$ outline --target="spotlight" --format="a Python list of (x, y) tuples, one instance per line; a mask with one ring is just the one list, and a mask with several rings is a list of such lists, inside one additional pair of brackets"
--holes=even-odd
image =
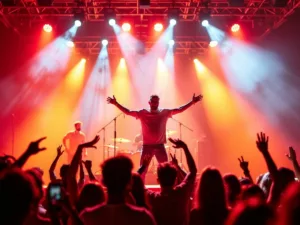
[(157, 32), (158, 32), (162, 31), (163, 27), (164, 26), (160, 23), (156, 23), (154, 26), (154, 30)]
[(76, 27), (80, 27), (82, 25), (81, 21), (77, 19), (77, 21), (76, 19), (74, 23)]
[(175, 42), (174, 40), (169, 40), (169, 45), (172, 46), (176, 43)]
[(104, 39), (102, 41), (102, 45), (105, 46), (109, 45), (108, 44), (108, 40)]
[(233, 24), (231, 27), (231, 31), (234, 32), (238, 32), (240, 28), (240, 25), (238, 24)]
[(178, 20), (179, 20), (179, 16), (181, 12), (180, 9), (173, 8), (169, 8), (168, 11), (168, 19), (171, 26), (175, 26)]
[(209, 46), (212, 47), (216, 47), (218, 44), (218, 42), (216, 41), (210, 41)]
[(114, 9), (112, 8), (104, 8), (103, 12), (105, 21), (109, 21), (108, 22), (110, 26), (114, 26), (116, 23), (116, 14)]
[(126, 22), (127, 23), (123, 23), (122, 26), (122, 30), (125, 32), (129, 32), (131, 29), (131, 25), (130, 24)]
[(43, 26), (43, 30), (48, 33), (50, 33), (52, 30), (52, 26), (50, 24), (46, 24)]
[(109, 19), (109, 24), (110, 26), (114, 26), (116, 24), (116, 20), (114, 19)]
[(170, 25), (175, 26), (177, 22), (176, 19), (170, 19)]
[(68, 47), (73, 48), (75, 46), (74, 42), (69, 40), (69, 41), (66, 42), (66, 44)]
[(201, 24), (202, 24), (203, 27), (208, 27), (209, 25), (209, 24), (208, 20), (204, 19), (206, 20), (203, 20)]
[(85, 57), (84, 59), (83, 57), (81, 60), (81, 63), (85, 63), (86, 61)]

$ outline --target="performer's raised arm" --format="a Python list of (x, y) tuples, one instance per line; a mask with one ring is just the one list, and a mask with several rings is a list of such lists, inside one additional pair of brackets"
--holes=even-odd
[(138, 111), (132, 111), (130, 110), (118, 103), (114, 95), (113, 96), (112, 98), (110, 97), (107, 98), (107, 101), (109, 104), (113, 104), (114, 105), (124, 113), (124, 114), (135, 117), (137, 118), (138, 116)]
[(201, 99), (202, 101), (203, 96), (201, 95), (196, 96), (194, 93), (192, 100), (186, 104), (178, 108), (172, 109), (172, 115), (174, 115), (180, 113), (184, 111), (190, 107), (194, 104), (200, 101)]

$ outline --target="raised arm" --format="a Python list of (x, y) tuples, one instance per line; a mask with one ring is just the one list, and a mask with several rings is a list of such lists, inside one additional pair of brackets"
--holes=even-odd
[(88, 173), (90, 181), (97, 181), (97, 180), (92, 172), (92, 161), (90, 160), (85, 160), (87, 161), (83, 161), (83, 163)]
[(178, 161), (175, 154), (173, 155), (170, 153), (171, 160), (172, 164), (176, 167), (177, 171), (177, 184), (179, 184), (183, 181), (187, 174), (183, 169), (179, 166)]
[(71, 162), (70, 167), (68, 171), (67, 182), (67, 191), (68, 191), (70, 195), (70, 199), (73, 205), (74, 203), (75, 205), (77, 198), (78, 191), (77, 193), (77, 191), (78, 187), (75, 179), (78, 168), (81, 160), (82, 154), (82, 150), (85, 148), (97, 148), (94, 146), (100, 139), (100, 137), (99, 136), (95, 136), (95, 137), (92, 141), (84, 143), (79, 145), (73, 158)]
[(42, 151), (46, 150), (46, 148), (45, 147), (41, 148), (39, 146), (40, 142), (47, 138), (45, 137), (44, 137), (30, 143), (26, 151), (16, 160), (12, 166), (22, 168), (23, 166), (31, 156), (36, 154)]
[(125, 114), (131, 116), (136, 117), (138, 116), (138, 112), (136, 111), (132, 111), (130, 110), (118, 103), (114, 95), (113, 95), (112, 99), (111, 97), (108, 97), (107, 100), (108, 104), (112, 104), (114, 105)]
[(177, 148), (182, 148), (185, 154), (189, 171), (189, 172), (186, 176), (183, 182), (184, 183), (193, 183), (196, 177), (197, 172), (197, 168), (194, 160), (186, 144), (182, 141), (178, 139), (174, 140), (176, 139), (169, 138), (170, 142), (171, 142), (175, 145), (172, 147)]
[(172, 115), (174, 115), (182, 112), (186, 110), (196, 103), (200, 101), (203, 97), (204, 96), (200, 95), (197, 96), (194, 94), (191, 101), (184, 105), (178, 108), (172, 109)]
[(242, 155), (241, 158), (238, 158), (240, 164), (240, 168), (242, 169), (245, 176), (246, 177), (251, 181), (252, 184), (253, 182), (253, 181), (252, 177), (250, 173), (249, 167), (249, 163), (248, 161), (244, 161), (244, 159)]
[(61, 145), (57, 147), (57, 154), (55, 158), (50, 167), (49, 171), (50, 179), (51, 181), (55, 181), (56, 180), (56, 176), (54, 171), (55, 171), (56, 166), (59, 159), (63, 153), (64, 151), (61, 150), (62, 146), (63, 145)]
[(297, 159), (296, 153), (294, 149), (292, 148), (294, 147), (289, 147), (289, 154), (286, 154), (287, 158), (292, 162), (296, 176), (300, 181), (300, 167), (298, 162)]

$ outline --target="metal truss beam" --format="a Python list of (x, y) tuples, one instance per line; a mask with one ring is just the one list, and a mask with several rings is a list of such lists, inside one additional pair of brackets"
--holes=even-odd
[[(179, 17), (181, 21), (197, 21), (203, 13), (209, 11), (212, 17), (226, 21), (234, 18), (235, 19), (242, 22), (250, 22), (254, 28), (255, 22), (263, 22), (267, 25), (259, 35), (264, 36), (274, 29), (275, 29), (285, 22), (288, 16), (294, 12), (296, 8), (300, 7), (300, 0), (289, 0), (287, 7), (276, 7), (272, 6), (269, 0), (250, 0), (242, 7), (234, 7), (229, 4), (227, 0), (211, 0), (208, 5), (202, 5), (203, 1), (197, 0), (151, 0), (151, 6), (148, 8), (137, 8), (137, 0), (113, 0), (109, 1), (105, 0), (82, 0), (82, 4), (78, 5), (78, 1), (72, 0), (54, 0), (52, 6), (38, 6), (35, 0), (21, 0), (17, 6), (0, 6), (0, 18), (3, 23), (12, 27), (13, 25), (17, 30), (17, 19), (28, 18), (32, 21), (42, 21), (46, 18), (50, 17), (63, 18), (73, 17), (75, 11), (80, 10), (84, 12), (88, 21), (104, 21), (104, 13), (105, 9), (111, 8), (115, 10), (117, 18), (130, 18), (142, 21), (148, 21), (157, 18), (166, 18), (168, 14), (168, 9), (173, 8), (178, 9), (180, 13)], [(205, 52), (201, 46), (208, 47), (208, 40), (198, 42), (191, 37), (184, 42), (180, 40), (176, 37), (176, 54), (185, 54), (194, 48), (200, 52)], [(83, 49), (88, 49), (91, 53), (96, 52), (98, 53), (101, 46), (99, 41), (93, 41), (89, 40), (81, 41), (77, 40), (77, 47)], [(109, 49), (111, 51), (117, 51), (111, 42)], [(146, 42), (146, 47), (152, 45), (152, 42)], [(196, 48), (197, 42), (199, 48)]]

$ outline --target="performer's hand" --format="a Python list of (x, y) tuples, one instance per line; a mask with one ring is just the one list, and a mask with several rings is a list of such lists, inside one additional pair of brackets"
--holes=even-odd
[(197, 95), (193, 94), (193, 98), (192, 99), (193, 103), (197, 103), (198, 101), (202, 100), (203, 96), (201, 95), (195, 96)]
[(169, 140), (173, 145), (174, 143), (173, 147), (176, 148), (185, 148), (187, 145), (183, 141), (179, 139), (175, 139), (169, 138)]
[(117, 102), (117, 101), (114, 95), (113, 96), (112, 98), (110, 97), (107, 98), (107, 101), (110, 105), (111, 104), (115, 105)]
[(60, 157), (63, 153), (65, 151), (62, 151), (62, 145), (59, 145), (57, 148), (57, 156)]

